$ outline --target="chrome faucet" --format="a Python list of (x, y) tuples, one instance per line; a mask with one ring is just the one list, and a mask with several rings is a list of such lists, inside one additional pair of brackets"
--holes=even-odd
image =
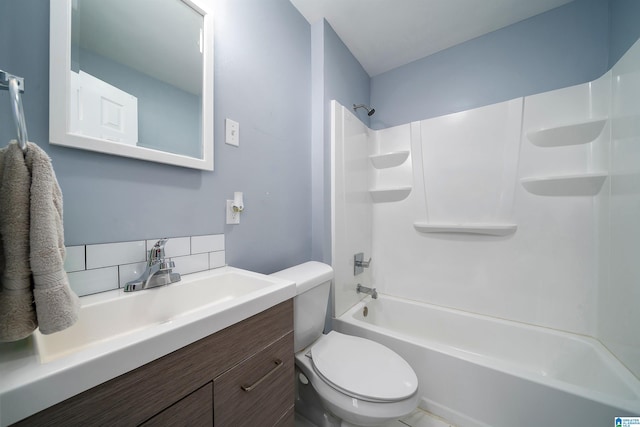
[(176, 266), (173, 261), (165, 259), (165, 254), (164, 247), (169, 238), (164, 238), (156, 242), (150, 252), (146, 270), (138, 279), (128, 282), (124, 287), (124, 292), (130, 292), (162, 286), (172, 283), (177, 282), (181, 280), (180, 274), (171, 270)]
[(375, 288), (371, 288), (360, 285), (362, 284), (357, 284), (357, 288), (356, 289), (357, 293), (363, 293), (371, 295), (372, 299), (377, 299), (378, 295), (378, 294)]

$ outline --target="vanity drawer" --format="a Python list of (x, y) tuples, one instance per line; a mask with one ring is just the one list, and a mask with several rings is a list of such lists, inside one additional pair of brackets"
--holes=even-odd
[(142, 427), (187, 426), (213, 427), (213, 391), (212, 382), (210, 382), (174, 404), (140, 425)]
[(288, 334), (218, 377), (214, 381), (214, 426), (275, 426), (291, 408), (294, 401), (294, 377), (293, 332)]

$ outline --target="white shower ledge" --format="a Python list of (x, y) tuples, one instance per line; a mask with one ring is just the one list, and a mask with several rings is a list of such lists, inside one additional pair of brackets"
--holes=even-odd
[(542, 176), (523, 178), (520, 180), (526, 190), (533, 194), (547, 196), (593, 196), (598, 194), (604, 182), (608, 175), (606, 172), (592, 172), (590, 173)]
[(370, 189), (369, 192), (371, 196), (374, 203), (378, 203), (395, 202), (403, 200), (411, 193), (412, 187), (408, 186), (403, 187), (381, 188)]
[(376, 169), (383, 169), (398, 166), (405, 162), (409, 155), (409, 150), (399, 151), (369, 156), (371, 162)]
[(607, 120), (606, 118), (593, 119), (575, 123), (527, 132), (527, 136), (534, 145), (542, 147), (551, 147), (575, 145), (588, 143), (596, 139), (602, 131)]
[(510, 223), (440, 223), (414, 222), (414, 228), (418, 231), (424, 233), (446, 233), (469, 234), (473, 234), (497, 236), (503, 236), (515, 233), (518, 225)]

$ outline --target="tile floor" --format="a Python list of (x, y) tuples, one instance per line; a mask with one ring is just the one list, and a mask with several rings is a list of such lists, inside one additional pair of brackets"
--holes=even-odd
[[(414, 412), (400, 420), (389, 422), (383, 427), (456, 427), (440, 418), (434, 415), (418, 409), (417, 408)], [(317, 427), (312, 423), (296, 414), (295, 423), (295, 427)]]

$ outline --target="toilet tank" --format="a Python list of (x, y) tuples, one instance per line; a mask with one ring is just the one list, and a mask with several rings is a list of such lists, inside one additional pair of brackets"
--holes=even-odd
[(333, 276), (333, 268), (327, 264), (311, 261), (271, 274), (276, 277), (296, 282), (296, 297), (294, 297), (294, 351), (298, 352), (308, 346), (321, 336), (324, 328), (326, 314), (329, 301), (330, 287)]

